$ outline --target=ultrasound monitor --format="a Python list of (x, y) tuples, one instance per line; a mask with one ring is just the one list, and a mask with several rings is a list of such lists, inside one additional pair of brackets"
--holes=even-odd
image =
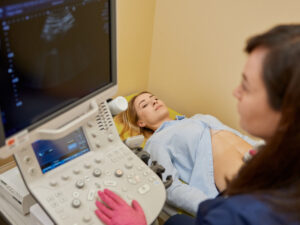
[(166, 198), (165, 187), (161, 180), (133, 151), (128, 148), (120, 138), (106, 100), (114, 95), (117, 89), (116, 66), (116, 33), (115, 16), (116, 0), (2, 0), (0, 4), (0, 152), (0, 159), (13, 154), (22, 178), (29, 192), (54, 223), (58, 225), (89, 225), (104, 224), (95, 216), (97, 192), (108, 188), (117, 193), (130, 205), (134, 198), (141, 204), (147, 220), (147, 224), (152, 224), (162, 209)]
[[(27, 133), (37, 128), (46, 122), (73, 109), (72, 115), (63, 118), (77, 118), (74, 114), (76, 107), (91, 98), (110, 98), (117, 89), (116, 66), (115, 25), (115, 8), (110, 0), (5, 0), (0, 2), (0, 110), (1, 114), (0, 121), (0, 158), (8, 156), (14, 152), (14, 147), (19, 142), (15, 137), (21, 133)], [(77, 113), (82, 114), (79, 109)]]

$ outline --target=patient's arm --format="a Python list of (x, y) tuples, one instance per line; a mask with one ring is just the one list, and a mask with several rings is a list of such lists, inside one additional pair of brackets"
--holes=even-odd
[(230, 180), (235, 176), (240, 168), (243, 164), (243, 158), (244, 154), (250, 150), (253, 147), (245, 141), (240, 137), (232, 133), (233, 132), (223, 130), (219, 131), (213, 131), (211, 132), (212, 136), (212, 147), (214, 166), (214, 175), (216, 186), (218, 187), (219, 191), (223, 191), (226, 187), (226, 178)]
[(167, 202), (176, 207), (192, 214), (196, 215), (199, 203), (207, 199), (208, 197), (202, 191), (197, 188), (191, 186), (182, 182), (179, 178), (179, 174), (175, 167), (174, 167), (169, 154), (166, 148), (162, 147), (158, 143), (152, 143), (145, 146), (145, 150), (149, 152), (151, 156), (151, 159), (156, 161), (164, 167), (166, 171), (162, 175), (164, 181), (168, 175), (172, 175), (173, 179), (173, 183), (167, 190)]

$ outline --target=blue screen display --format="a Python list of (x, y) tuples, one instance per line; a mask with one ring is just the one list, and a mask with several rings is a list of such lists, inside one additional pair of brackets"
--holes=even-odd
[(86, 138), (81, 127), (79, 129), (64, 137), (60, 139), (54, 140), (39, 140), (33, 143), (32, 146), (34, 150), (35, 154), (40, 166), (43, 173), (45, 173), (73, 159), (90, 151)]

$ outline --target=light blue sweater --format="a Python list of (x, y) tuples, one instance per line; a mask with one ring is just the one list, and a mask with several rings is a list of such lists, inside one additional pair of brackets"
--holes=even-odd
[(219, 130), (227, 130), (232, 132), (246, 140), (249, 144), (254, 145), (256, 142), (223, 124), (213, 116), (198, 114), (190, 118), (186, 118), (183, 116), (177, 116), (177, 120), (174, 120), (165, 122), (158, 128), (147, 142), (144, 149), (150, 153), (152, 161), (156, 161), (164, 167), (163, 179), (172, 174), (173, 179), (173, 183), (167, 190), (167, 201), (172, 205), (195, 215), (196, 214), (199, 203), (207, 199), (216, 197), (218, 193), (214, 180), (214, 173), (210, 129)]

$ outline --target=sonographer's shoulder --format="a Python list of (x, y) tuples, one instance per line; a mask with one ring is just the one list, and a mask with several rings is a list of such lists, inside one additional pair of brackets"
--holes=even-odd
[(299, 225), (299, 222), (291, 222), (287, 216), (276, 211), (267, 203), (257, 196), (251, 195), (235, 195), (237, 196), (227, 197), (229, 198), (219, 197), (215, 199), (208, 200), (200, 204), (197, 216), (197, 225), (252, 225), (263, 225), (267, 224), (278, 225), (288, 224), (295, 225)]

